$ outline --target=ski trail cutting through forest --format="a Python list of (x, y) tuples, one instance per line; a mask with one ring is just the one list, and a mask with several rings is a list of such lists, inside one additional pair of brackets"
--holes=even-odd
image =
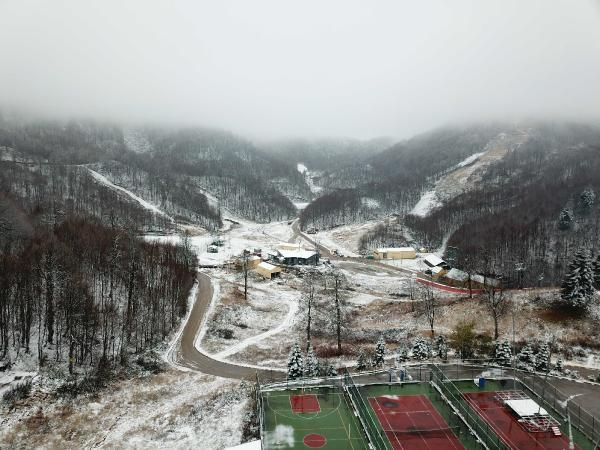
[(173, 223), (175, 222), (172, 217), (161, 210), (153, 204), (145, 200), (123, 187), (116, 185), (109, 180), (104, 176), (90, 168), (86, 167), (94, 179), (103, 184), (111, 189), (119, 191), (125, 194), (138, 203), (143, 207), (148, 210), (158, 215), (165, 217)]
[(240, 351), (269, 337), (279, 333), (291, 326), (298, 311), (299, 307), (298, 302), (292, 301), (290, 303), (288, 312), (284, 320), (278, 326), (258, 335), (246, 339), (212, 356), (218, 359), (225, 358), (239, 352)]

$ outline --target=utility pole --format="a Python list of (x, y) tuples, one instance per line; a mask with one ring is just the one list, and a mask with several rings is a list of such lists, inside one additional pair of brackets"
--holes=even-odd
[(247, 300), (248, 279), (248, 263), (249, 255), (246, 250), (243, 250), (243, 254), (242, 258), (243, 262), (244, 285), (244, 299)]

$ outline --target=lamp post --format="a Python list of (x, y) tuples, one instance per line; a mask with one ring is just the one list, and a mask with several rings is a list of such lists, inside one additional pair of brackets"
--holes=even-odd
[(569, 401), (570, 401), (576, 397), (583, 395), (584, 394), (575, 394), (570, 396), (565, 400), (563, 402), (559, 402), (560, 406), (566, 409), (567, 415), (568, 426), (569, 438), (569, 450), (574, 450), (575, 448), (573, 439), (571, 422), (570, 415), (568, 408), (568, 405)]

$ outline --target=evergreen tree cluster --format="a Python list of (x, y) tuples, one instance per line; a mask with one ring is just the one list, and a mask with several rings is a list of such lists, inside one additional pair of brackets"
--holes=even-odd
[(412, 355), (415, 360), (425, 360), (429, 358), (431, 354), (431, 349), (428, 341), (421, 337), (418, 337), (414, 343), (412, 350)]
[[(552, 370), (551, 361), (551, 353), (549, 343), (542, 343), (536, 352), (530, 344), (525, 345), (517, 355), (517, 367), (529, 371), (548, 372)], [(559, 372), (562, 372), (562, 360), (559, 359), (554, 369)], [(504, 342), (500, 346), (504, 346)]]
[(512, 359), (512, 351), (510, 343), (506, 340), (499, 342), (501, 341), (496, 342), (495, 353), (495, 359), (496, 363), (502, 366), (510, 366)]
[(593, 259), (591, 253), (586, 250), (580, 250), (575, 256), (574, 260), (570, 263), (568, 272), (563, 282), (561, 290), (561, 297), (564, 301), (564, 305), (577, 310), (585, 310), (592, 302), (595, 295), (595, 287), (600, 286), (600, 255)]
[(317, 357), (312, 346), (310, 346), (305, 356), (303, 355), (299, 345), (296, 343), (292, 348), (288, 361), (287, 368), (288, 379), (297, 379), (305, 377), (311, 377), (326, 376), (324, 377), (335, 376), (338, 374), (336, 369), (331, 365), (320, 362)]

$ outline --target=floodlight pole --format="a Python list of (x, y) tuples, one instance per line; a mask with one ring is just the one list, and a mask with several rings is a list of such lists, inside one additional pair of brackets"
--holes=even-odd
[(568, 409), (568, 405), (569, 401), (570, 401), (576, 397), (583, 395), (584, 394), (575, 394), (570, 396), (563, 402), (559, 402), (560, 405), (566, 409), (567, 415), (568, 428), (569, 436), (569, 450), (573, 450), (575, 449), (572, 432), (572, 428), (570, 416), (570, 413)]
[(570, 417), (570, 413), (567, 407), (568, 433), (569, 431), (569, 450), (574, 450), (574, 445), (572, 431), (572, 427)]

